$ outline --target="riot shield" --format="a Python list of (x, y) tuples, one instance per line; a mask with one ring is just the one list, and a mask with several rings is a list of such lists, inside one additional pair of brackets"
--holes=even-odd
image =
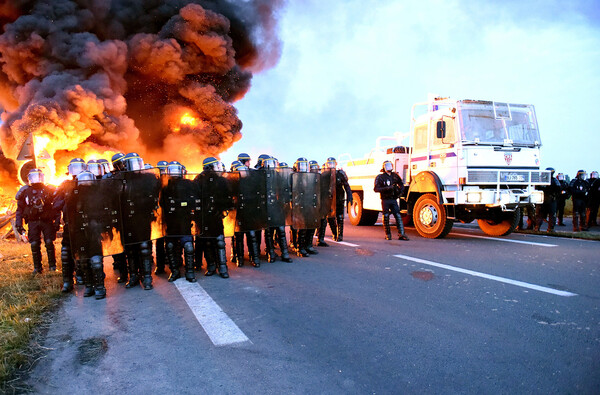
[(266, 170), (267, 216), (267, 226), (274, 227), (284, 226), (289, 218), (291, 224), (291, 202), (292, 198), (291, 187), (291, 169), (281, 169), (277, 170)]
[(319, 184), (320, 178), (320, 174), (316, 173), (303, 173), (300, 172), (291, 174), (292, 186), (292, 226), (296, 229), (314, 229), (320, 227), (320, 215), (319, 200), (320, 188)]
[(224, 219), (234, 207), (227, 173), (210, 171), (205, 171), (198, 175), (194, 181), (200, 187), (202, 204), (201, 215), (198, 219), (200, 225), (198, 234), (202, 237), (216, 237), (223, 234), (226, 238), (234, 235), (234, 228), (230, 227), (224, 228)]
[(320, 178), (320, 212), (321, 218), (334, 217), (336, 212), (336, 173), (335, 169), (326, 169), (322, 171)]
[(201, 214), (201, 193), (198, 184), (192, 180), (184, 177), (167, 177), (162, 179), (162, 189), (160, 194), (159, 203), (161, 211), (162, 228), (164, 236), (187, 236), (197, 233), (194, 223)]
[(158, 169), (149, 169), (147, 170), (129, 172), (125, 172), (120, 175), (123, 183), (123, 188), (121, 196), (121, 208), (123, 223), (123, 243), (127, 245), (139, 243), (146, 241), (157, 239), (164, 236), (160, 211), (159, 202), (161, 187), (161, 181), (159, 177)]
[(110, 178), (78, 183), (69, 195), (66, 202), (67, 206), (68, 226), (72, 252), (74, 259), (79, 260), (89, 259), (94, 256), (108, 256), (123, 252), (123, 247), (121, 239), (122, 227), (120, 208), (120, 194), (122, 186), (121, 180)]
[[(234, 205), (234, 209), (230, 211), (228, 216), (224, 222), (225, 231), (232, 225), (235, 232), (243, 232), (267, 228), (266, 182), (266, 174), (264, 170), (249, 170), (251, 169), (229, 173), (225, 173), (229, 182), (229, 187)], [(232, 217), (236, 220), (231, 224)]]

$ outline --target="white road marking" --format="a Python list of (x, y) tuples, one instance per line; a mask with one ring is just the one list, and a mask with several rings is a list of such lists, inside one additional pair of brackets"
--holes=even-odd
[(215, 346), (222, 346), (249, 341), (249, 339), (219, 306), (198, 283), (191, 283), (182, 278), (173, 283), (179, 291), (197, 319)]
[(555, 247), (558, 245), (552, 244), (542, 243), (525, 241), (503, 238), (498, 238), (485, 236), (475, 235), (460, 233), (455, 233), (453, 232), (449, 234), (460, 236), (476, 238), (489, 239), (499, 241), (516, 243), (523, 244), (533, 245), (545, 247)]
[[(342, 242), (335, 241), (330, 239), (327, 239), (326, 242), (331, 242), (348, 246), (353, 247), (359, 247), (359, 245), (347, 242), (342, 241)], [(318, 237), (316, 236), (312, 237), (315, 239), (318, 239)]]
[(492, 275), (461, 268), (426, 260), (404, 255), (394, 255), (395, 257), (423, 264), (437, 267), (470, 275), (484, 278), (496, 281), (514, 285), (530, 289), (566, 297), (577, 296), (577, 294), (569, 292), (541, 286), (520, 281)]

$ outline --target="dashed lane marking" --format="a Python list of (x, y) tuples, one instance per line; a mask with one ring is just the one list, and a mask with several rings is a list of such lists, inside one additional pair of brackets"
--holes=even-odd
[(173, 282), (192, 311), (194, 315), (215, 346), (224, 346), (232, 344), (245, 342), (250, 340), (210, 296), (198, 283), (191, 283), (183, 279)]
[(558, 245), (553, 244), (534, 242), (524, 241), (505, 238), (499, 238), (484, 236), (468, 234), (460, 233), (456, 233), (452, 232), (451, 235), (461, 236), (474, 238), (478, 238), (494, 240), (498, 241), (515, 243), (532, 245), (546, 247), (555, 247)]
[(520, 281), (483, 273), (435, 262), (409, 256), (405, 255), (394, 255), (395, 257), (427, 265), (441, 268), (466, 274), (473, 276), (484, 278), (521, 287), (566, 297), (577, 296), (577, 294), (569, 292), (541, 286)]
[[(347, 242), (342, 241), (342, 242), (335, 241), (330, 239), (327, 239), (326, 242), (332, 242), (338, 244), (340, 244), (352, 247), (359, 247), (359, 245)], [(317, 236), (313, 236), (314, 239), (318, 239), (318, 237)]]

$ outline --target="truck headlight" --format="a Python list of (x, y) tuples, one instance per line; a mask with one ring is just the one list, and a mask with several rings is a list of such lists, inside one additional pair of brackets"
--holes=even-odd
[(538, 191), (534, 192), (530, 195), (530, 203), (536, 204), (540, 204), (543, 203), (543, 192), (536, 192)]
[(467, 193), (467, 202), (470, 203), (477, 203), (481, 202), (481, 193), (479, 192), (471, 192)]

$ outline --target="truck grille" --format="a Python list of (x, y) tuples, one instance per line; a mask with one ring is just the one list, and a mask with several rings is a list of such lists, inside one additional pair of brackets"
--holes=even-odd
[(531, 175), (531, 181), (537, 183), (549, 183), (550, 181), (550, 172), (532, 172)]
[(468, 173), (468, 183), (492, 183), (496, 184), (498, 181), (498, 172), (492, 170), (488, 171), (470, 170)]
[(503, 185), (510, 184), (516, 184), (520, 185), (525, 184), (549, 184), (550, 178), (550, 172), (544, 171), (536, 171), (518, 170), (468, 170), (466, 184), (490, 184), (494, 185), (499, 184)]

